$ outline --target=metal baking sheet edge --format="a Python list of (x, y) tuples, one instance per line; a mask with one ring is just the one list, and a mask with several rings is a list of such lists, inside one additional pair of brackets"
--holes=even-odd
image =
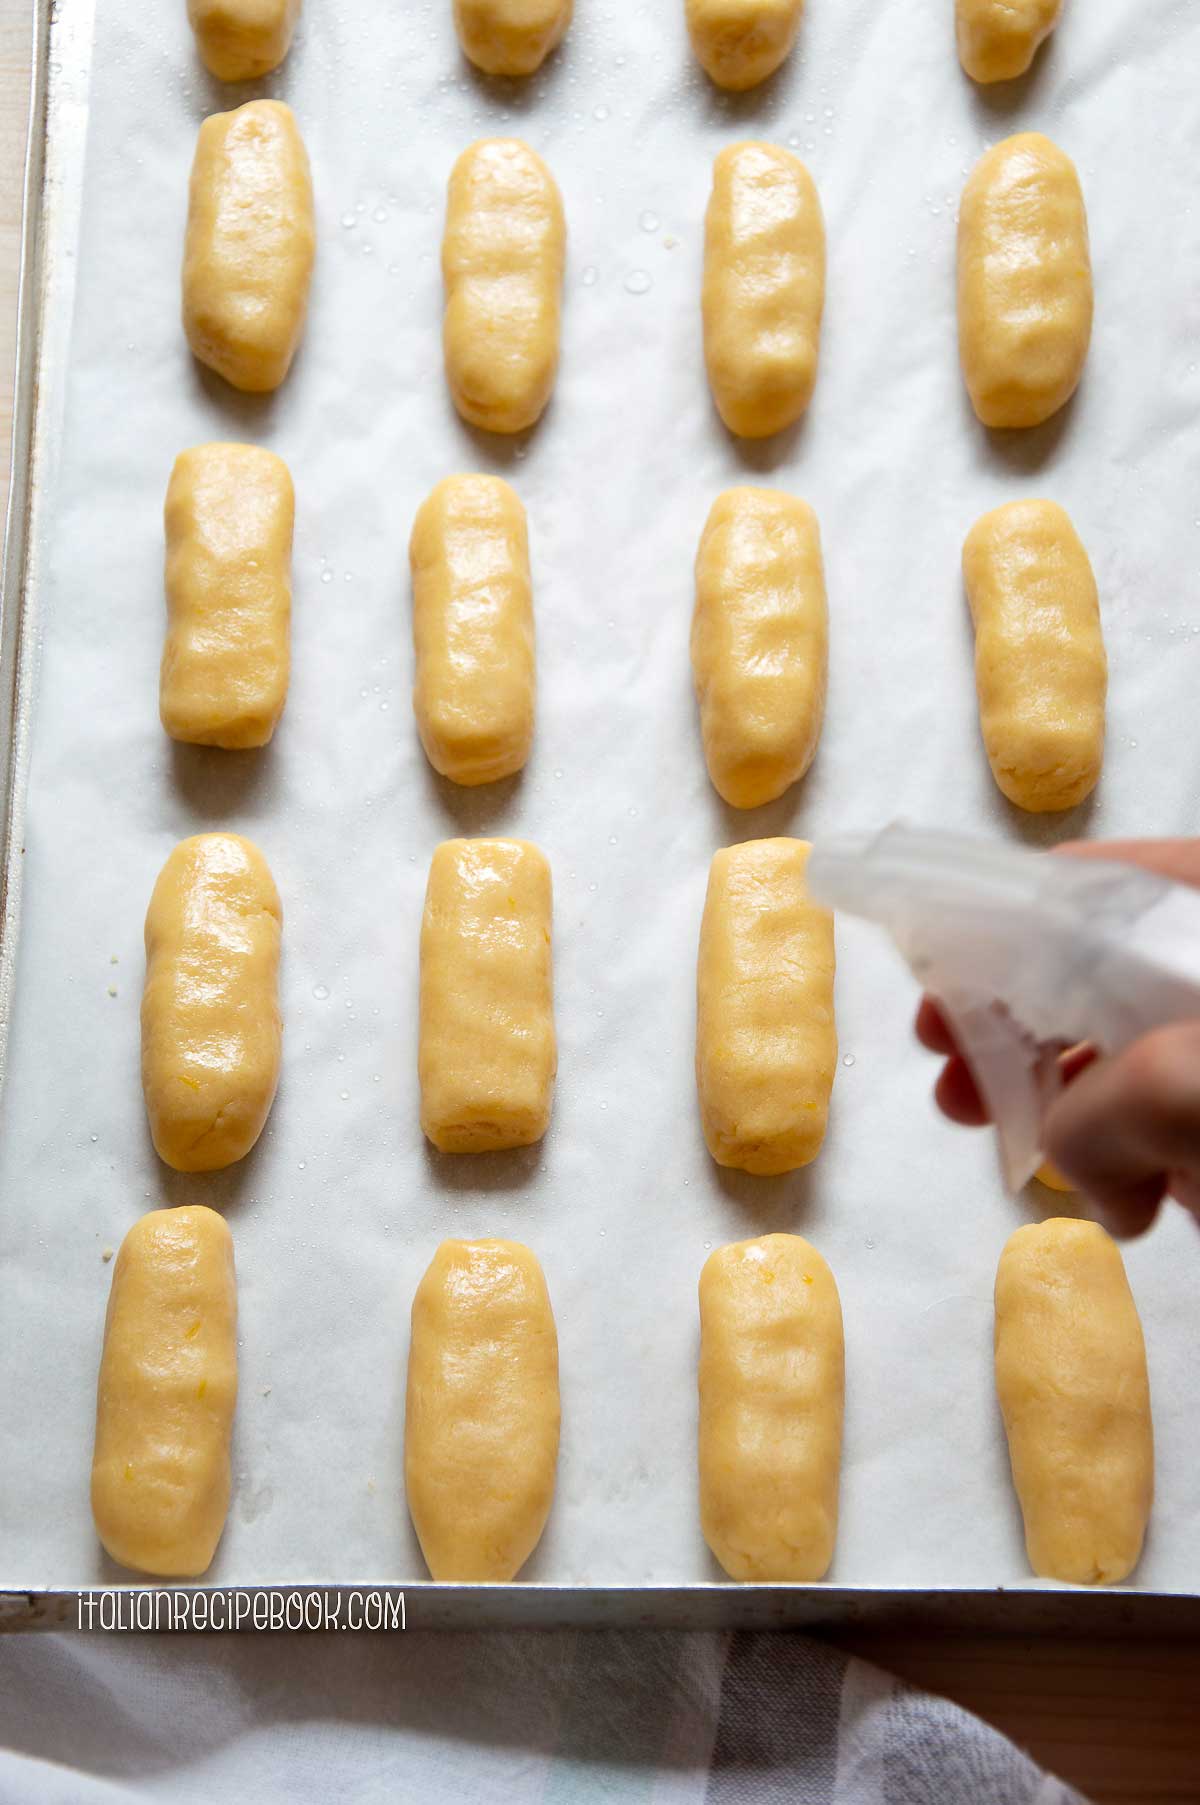
[[(87, 125), (94, 0), (34, 0), (31, 90), (18, 293), (11, 480), (0, 591), (0, 1086), (3, 1082), (19, 927), (24, 813), (38, 645), (38, 592), (44, 533), (56, 469), (75, 293), (75, 261)], [(903, 1625), (956, 1631), (1192, 1636), (1200, 1632), (1200, 1596), (1123, 1590), (866, 1588), (708, 1584), (660, 1587), (439, 1585), (318, 1581), (236, 1589), (242, 1597), (317, 1594), (344, 1603), (352, 1592), (404, 1593), (406, 1621), (411, 1628), (531, 1627), (657, 1627), (689, 1629)], [(0, 1631), (76, 1627), (79, 1592), (65, 1589), (30, 1589), (0, 1580)], [(208, 1594), (233, 1588), (171, 1587)]]

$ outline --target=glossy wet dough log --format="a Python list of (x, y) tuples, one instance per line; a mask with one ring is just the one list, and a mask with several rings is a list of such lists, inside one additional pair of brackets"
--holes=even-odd
[(563, 38), (572, 17), (572, 0), (454, 0), (455, 24), (461, 48), (470, 61), (487, 74), (522, 77), (535, 71)]
[(307, 154), (291, 109), (278, 101), (256, 100), (228, 113), (212, 115), (201, 124), (191, 176), (183, 274), (183, 322), (192, 354), (238, 389), (253, 392), (273, 391), (284, 381), (303, 332), (315, 247), (312, 188)]
[(1073, 808), (1092, 791), (1100, 775), (1104, 747), (1107, 668), (1095, 581), (1087, 555), (1064, 509), (1049, 501), (1036, 499), (1008, 504), (983, 515), (970, 530), (963, 547), (964, 583), (975, 627), (975, 662), (981, 729), (992, 773), (1002, 792), (1016, 805), (1033, 813)]
[(127, 1232), (114, 1264), (99, 1375), (91, 1499), (96, 1531), (110, 1556), (124, 1566), (147, 1574), (183, 1578), (199, 1576), (208, 1569), (225, 1524), (231, 1485), (230, 1447), (237, 1390), (236, 1293), (232, 1238), (222, 1217), (200, 1205), (152, 1211)]
[(731, 432), (750, 439), (767, 436), (795, 422), (808, 406), (815, 383), (825, 282), (825, 234), (818, 193), (806, 166), (787, 151), (765, 143), (741, 142), (722, 150), (715, 160), (706, 220), (702, 308), (705, 358), (712, 395), (722, 420)]
[(958, 53), (964, 71), (975, 81), (984, 84), (1012, 79), (1026, 73), (1038, 49), (1057, 24), (1062, 0), (956, 0), (955, 16)]
[(793, 47), (803, 8), (803, 0), (686, 0), (686, 21), (694, 53), (712, 82), (727, 90), (743, 91), (763, 82), (781, 66)]
[(821, 1580), (831, 1563), (836, 1538), (844, 1388), (844, 1353), (841, 1305), (834, 1277), (824, 1258), (799, 1235), (773, 1234), (716, 1249), (706, 1262), (700, 1278), (699, 1472), (702, 1531), (711, 1550), (730, 1578), (744, 1581), (793, 1582)]
[(421, 741), (428, 759), (438, 772), (460, 785), (486, 784), (511, 775), (524, 766), (532, 743), (535, 689), (534, 627), (526, 516), (519, 498), (506, 481), (490, 475), (458, 475), (440, 481), (418, 511), (410, 541), (416, 667), (413, 700)]
[(215, 443), (190, 448), (176, 458), (165, 502), (167, 630), (160, 675), (160, 716), (166, 732), (178, 741), (234, 749), (260, 747), (270, 740), (286, 701), (290, 664), (291, 567), (295, 493), (286, 464), (272, 452), (250, 445)]
[(495, 1151), (530, 1144), (542, 1138), (549, 1124), (556, 1067), (551, 954), (552, 891), (549, 866), (540, 851), (529, 842), (507, 839), (454, 839), (437, 846), (431, 864), (421, 931), (419, 1063), (422, 1130), (441, 1152)]
[(543, 160), (518, 138), (478, 140), (459, 156), (450, 177), (442, 257), (446, 301), (443, 325), (444, 354), (448, 382), (457, 412), (472, 425), (500, 433), (518, 433), (538, 420), (550, 397), (558, 365), (561, 292), (565, 258), (565, 222), (559, 190)]
[(832, 915), (809, 900), (803, 879), (810, 846), (800, 839), (777, 838), (746, 842), (718, 851), (713, 858), (701, 927), (697, 974), (696, 1074), (703, 1129), (709, 1152), (718, 1164), (762, 1175), (778, 1174), (806, 1165), (817, 1156), (824, 1137), (837, 1056), (833, 990), (835, 962)]
[(501, 1582), (513, 1579), (535, 1548), (548, 1516), (554, 1492), (560, 1421), (556, 1327), (542, 1269), (529, 1248), (503, 1240), (443, 1241), (414, 1296), (408, 1372), (405, 1431), (405, 1483), (409, 1509), (430, 1573), (435, 1580)]
[(233, 82), (258, 78), (276, 68), (286, 58), (300, 11), (300, 0), (188, 0), (188, 14), (201, 58), (211, 73), (221, 80)]
[(724, 491), (713, 504), (702, 535), (695, 566), (696, 597), (691, 636), (691, 656), (708, 771), (717, 792), (732, 806), (751, 809), (775, 798), (806, 773), (817, 747), (824, 713), (828, 655), (827, 605), (818, 523), (806, 502), (773, 489), (742, 487)]
[(1075, 166), (1057, 146), (1039, 133), (1025, 133), (1003, 140), (980, 158), (964, 188), (957, 227), (959, 358), (974, 410), (983, 424), (995, 428), (1029, 427), (1047, 420), (1069, 400), (1080, 380), (1090, 341), (1093, 298), (1086, 212)]
[(147, 969), (141, 1010), (143, 1087), (152, 1137), (159, 1156), (175, 1170), (197, 1172), (224, 1168), (245, 1156), (254, 1145), (266, 1121), (278, 1082), (281, 1045), (278, 976), (282, 913), (278, 893), (262, 853), (249, 841), (233, 834), (211, 832), (180, 841), (167, 860), (154, 887), (145, 923)]
[(1117, 1245), (1095, 1222), (1053, 1219), (1016, 1230), (1000, 1258), (995, 1287), (995, 1372), (1015, 1485), (1023, 1512), (1028, 1559), (1037, 1575), (1078, 1584), (1118, 1583), (1132, 1571), (1140, 1555), (1153, 1495), (1153, 1432), (1143, 1333)]

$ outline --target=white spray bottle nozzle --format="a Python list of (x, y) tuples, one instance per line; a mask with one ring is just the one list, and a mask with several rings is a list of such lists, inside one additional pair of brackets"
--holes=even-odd
[(886, 926), (921, 985), (938, 999), (996, 1124), (1005, 1179), (1016, 1190), (1040, 1164), (1040, 1130), (1043, 1111), (1059, 1087), (1057, 1052), (1084, 1040), (1111, 1054), (1157, 1025), (1200, 1014), (1200, 893), (1131, 865), (1095, 858), (1059, 857), (896, 824), (875, 833), (837, 837), (813, 846), (806, 879), (814, 900)]

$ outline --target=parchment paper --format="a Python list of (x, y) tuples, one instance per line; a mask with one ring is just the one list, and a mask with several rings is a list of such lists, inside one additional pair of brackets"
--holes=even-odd
[[(216, 1203), (235, 1231), (242, 1323), (235, 1493), (214, 1582), (424, 1578), (401, 1489), (403, 1381), (410, 1296), (440, 1238), (494, 1234), (527, 1240), (543, 1260), (560, 1326), (564, 1425), (557, 1504), (528, 1578), (591, 1584), (711, 1580), (694, 1498), (696, 1279), (713, 1245), (773, 1229), (802, 1231), (829, 1257), (843, 1293), (849, 1363), (841, 1531), (832, 1579), (844, 1585), (1020, 1585), (1028, 1577), (990, 1374), (991, 1284), (1003, 1240), (1021, 1220), (1063, 1207), (1044, 1192), (1006, 1199), (989, 1138), (945, 1125), (929, 1101), (935, 1067), (910, 1036), (914, 988), (885, 940), (851, 921), (838, 924), (840, 1061), (826, 1149), (807, 1173), (772, 1181), (718, 1173), (700, 1139), (692, 1073), (695, 940), (711, 852), (736, 838), (872, 827), (897, 816), (1021, 840), (1198, 830), (1200, 285), (1195, 186), (1200, 15), (1184, 0), (1068, 6), (1030, 79), (991, 95), (973, 88), (955, 60), (950, 6), (811, 0), (792, 62), (759, 94), (722, 100), (691, 63), (678, 0), (622, 5), (583, 0), (563, 53), (525, 87), (478, 79), (458, 56), (447, 0), (350, 10), (311, 0), (286, 67), (259, 88), (221, 89), (196, 62), (181, 0), (158, 9), (101, 0), (70, 374), (48, 575), (28, 818), (23, 927), (1, 1137), (0, 1481), (5, 1585), (74, 1587), (120, 1577), (98, 1550), (87, 1505), (96, 1371), (113, 1249), (140, 1211), (165, 1203)], [(216, 827), (249, 833), (266, 851), (285, 903), (285, 1076), (259, 1150), (228, 1174), (182, 1179), (152, 1156), (137, 1073), (142, 919), (157, 870), (178, 837)], [(433, 1155), (418, 1132), (415, 1044), (418, 925), (428, 859), (437, 840), (464, 831), (533, 837), (553, 863), (560, 1072), (553, 1126), (541, 1149), (485, 1159)], [(687, 656), (694, 546), (715, 493), (741, 479), (786, 486), (813, 502), (822, 525), (833, 628), (825, 736), (811, 777), (779, 805), (742, 815), (720, 805), (703, 769)], [(240, 756), (172, 746), (156, 719), (163, 613), (161, 501), (175, 452), (210, 437), (246, 437), (286, 456), (298, 490), (292, 694), (271, 750)], [(1096, 803), (1066, 819), (1023, 820), (998, 797), (979, 743), (959, 548), (980, 510), (1028, 493), (1054, 496), (1071, 512), (1097, 569), (1111, 666), (1108, 754)], [(540, 689), (535, 754), (522, 780), (467, 793), (435, 780), (420, 753), (412, 719), (407, 540), (414, 509), (437, 478), (472, 467), (505, 473), (528, 506), (535, 574)], [(1089, 207), (1098, 309), (1089, 365), (1076, 402), (1038, 432), (991, 437), (972, 418), (957, 366), (953, 274), (955, 212), (963, 178), (988, 143), (1020, 128), (1044, 128), (1077, 159)], [(284, 390), (271, 400), (244, 399), (192, 364), (177, 319), (186, 183), (199, 120), (259, 90), (293, 104), (312, 156), (321, 240), (307, 338)], [(445, 181), (455, 154), (477, 135), (524, 134), (557, 174), (570, 223), (561, 377), (544, 423), (514, 443), (468, 432), (449, 405), (441, 367), (439, 250)], [(741, 447), (719, 428), (703, 376), (698, 305), (703, 213), (715, 151), (746, 134), (786, 143), (810, 163), (827, 213), (829, 276), (820, 379), (807, 421), (777, 441)], [(1158, 1499), (1140, 1584), (1194, 1590), (1200, 1577), (1200, 1475), (1195, 1429), (1197, 1234), (1175, 1206), (1126, 1257), (1148, 1336), (1158, 1440)]]

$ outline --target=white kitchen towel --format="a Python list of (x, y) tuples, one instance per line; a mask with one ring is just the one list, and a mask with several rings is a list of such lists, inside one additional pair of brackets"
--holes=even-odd
[(0, 1803), (6, 1805), (107, 1805), (143, 1801), (374, 1805), (383, 1800), (425, 1805), (825, 1805), (1082, 1805), (1081, 1797), (972, 1715), (819, 1642), (785, 1632), (735, 1634), (557, 1630), (466, 1634), (171, 1636), (30, 1633), (0, 1640)]

